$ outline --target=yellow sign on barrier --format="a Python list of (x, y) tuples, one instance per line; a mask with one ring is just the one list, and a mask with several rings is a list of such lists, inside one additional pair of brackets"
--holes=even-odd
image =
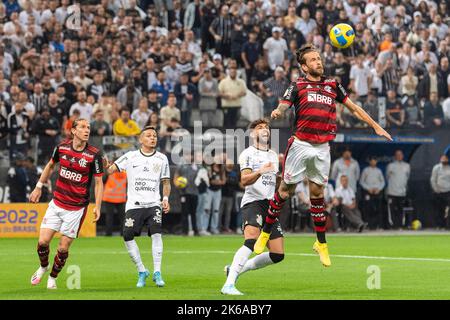
[[(0, 203), (0, 238), (37, 238), (39, 235), (39, 231), (42, 220), (47, 210), (48, 204), (44, 203), (33, 204), (31, 203), (14, 203), (8, 204), (4, 203)], [(94, 217), (93, 210), (95, 206), (94, 204), (90, 204), (80, 232), (79, 237), (96, 237), (96, 225), (93, 221)]]

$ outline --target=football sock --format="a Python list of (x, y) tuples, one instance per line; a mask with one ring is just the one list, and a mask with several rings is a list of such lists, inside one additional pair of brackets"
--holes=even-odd
[(68, 252), (62, 252), (58, 250), (56, 256), (55, 254), (54, 262), (50, 276), (56, 279), (59, 273), (63, 268), (69, 255)]
[(37, 248), (37, 252), (40, 260), (40, 264), (42, 268), (46, 268), (49, 264), (49, 256), (50, 250), (48, 245), (42, 245), (38, 244)]
[(325, 228), (326, 223), (325, 206), (324, 202), (324, 198), (320, 198), (314, 199), (310, 199), (311, 204), (310, 213), (314, 223), (314, 227), (316, 232), (318, 241), (321, 243), (326, 243), (326, 239), (325, 235), (326, 227)]
[(263, 231), (267, 233), (270, 233), (273, 225), (280, 214), (282, 208), (286, 200), (282, 198), (278, 192), (277, 190), (271, 200), (270, 199), (268, 213), (266, 217), (264, 226), (263, 227)]
[(237, 276), (241, 273), (242, 269), (246, 263), (250, 255), (252, 254), (253, 250), (251, 250), (248, 246), (244, 245), (242, 247), (238, 249), (234, 256), (232, 264), (231, 264), (229, 273), (225, 284), (227, 285), (231, 284), (235, 284)]
[(253, 258), (247, 261), (241, 272), (241, 274), (248, 271), (253, 270), (259, 269), (267, 266), (273, 264), (281, 262), (284, 258), (284, 254), (281, 254), (269, 252), (266, 252), (259, 255), (257, 255)]
[(161, 263), (162, 259), (163, 245), (161, 233), (156, 233), (151, 236), (152, 238), (152, 252), (153, 258), (154, 268), (153, 272), (160, 272), (161, 270)]
[(138, 272), (145, 272), (145, 267), (143, 264), (140, 253), (139, 248), (135, 240), (131, 240), (129, 241), (125, 241), (125, 245), (132, 260), (135, 264), (137, 268)]

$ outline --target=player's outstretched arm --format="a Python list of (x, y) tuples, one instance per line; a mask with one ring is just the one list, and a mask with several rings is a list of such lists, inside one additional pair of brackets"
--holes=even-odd
[(286, 103), (281, 102), (276, 109), (272, 111), (271, 116), (272, 119), (276, 119), (283, 118), (284, 115), (286, 110), (290, 107), (290, 105)]
[(388, 133), (375, 121), (359, 106), (352, 102), (350, 98), (347, 98), (344, 104), (357, 118), (365, 122), (373, 128), (377, 135), (385, 137), (385, 138), (390, 141), (394, 141), (393, 140), (389, 133)]
[(102, 176), (96, 176), (94, 177), (95, 185), (95, 203), (94, 214), (94, 218), (93, 222), (97, 222), (100, 218), (101, 214), (101, 207), (103, 195), (103, 181)]
[(42, 192), (42, 188), (43, 184), (47, 183), (51, 175), (56, 164), (52, 159), (47, 163), (41, 175), (35, 188), (31, 193), (29, 198), (30, 202), (35, 203), (39, 202), (40, 197)]
[(164, 213), (167, 214), (170, 210), (170, 205), (168, 200), (171, 192), (171, 188), (170, 179), (164, 179), (163, 181), (162, 179), (163, 189), (163, 195), (162, 208)]

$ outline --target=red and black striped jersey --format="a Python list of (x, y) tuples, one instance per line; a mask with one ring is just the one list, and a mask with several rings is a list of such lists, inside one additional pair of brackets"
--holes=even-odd
[(295, 136), (301, 140), (316, 144), (324, 143), (334, 139), (336, 135), (336, 101), (344, 103), (348, 97), (347, 93), (343, 86), (334, 79), (322, 77), (320, 81), (311, 81), (303, 77), (299, 77), (296, 82), (292, 82), (280, 100), (280, 103), (285, 103), (295, 107)]
[(87, 143), (83, 151), (76, 151), (73, 147), (72, 140), (66, 140), (55, 147), (52, 157), (52, 161), (59, 164), (59, 170), (53, 197), (55, 204), (64, 209), (73, 211), (89, 205), (90, 188), (93, 176), (103, 176), (103, 168), (102, 155), (101, 151), (97, 148), (88, 144)]

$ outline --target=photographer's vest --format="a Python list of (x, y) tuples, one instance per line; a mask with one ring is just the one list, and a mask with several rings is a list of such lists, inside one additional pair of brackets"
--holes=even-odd
[(106, 183), (104, 187), (103, 197), (103, 201), (111, 203), (126, 203), (126, 193), (127, 179), (126, 172), (115, 172), (109, 176)]

